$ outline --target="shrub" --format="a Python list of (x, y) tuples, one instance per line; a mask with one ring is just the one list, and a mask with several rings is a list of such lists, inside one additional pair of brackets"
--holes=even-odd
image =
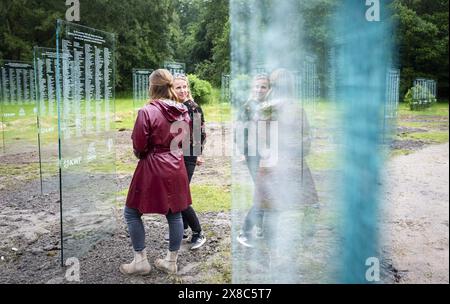
[(192, 96), (197, 103), (201, 105), (206, 104), (209, 102), (212, 97), (212, 88), (211, 84), (207, 81), (199, 78), (195, 75), (193, 74), (189, 74), (188, 76), (190, 87), (190, 89)]
[[(418, 85), (415, 86), (409, 89), (404, 98), (404, 102), (406, 102), (409, 106), (411, 110), (422, 110), (429, 107), (433, 104), (437, 102), (437, 100), (435, 96), (426, 88), (422, 86)], [(421, 98), (415, 98), (415, 96), (424, 96)]]

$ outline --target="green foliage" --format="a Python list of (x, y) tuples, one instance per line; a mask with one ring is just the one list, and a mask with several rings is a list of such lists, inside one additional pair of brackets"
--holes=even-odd
[[(176, 9), (172, 0), (147, 1), (143, 0), (112, 1), (104, 0), (97, 0), (95, 1), (86, 1), (81, 3), (81, 24), (111, 32), (116, 33), (116, 49), (117, 75), (116, 79), (117, 87), (119, 91), (129, 90), (132, 86), (132, 80), (131, 73), (133, 68), (151, 68), (155, 69), (161, 67), (164, 60), (173, 58), (174, 52), (174, 48), (176, 44), (174, 40), (177, 34), (177, 24)], [(101, 11), (102, 18), (98, 18)]]
[[(81, 1), (81, 20), (80, 24), (115, 33), (117, 38), (116, 42), (117, 91), (131, 91), (131, 72), (133, 68), (160, 68), (164, 60), (178, 60), (187, 63), (187, 72), (196, 74), (199, 78), (207, 80), (214, 86), (219, 87), (222, 73), (230, 74), (230, 36), (229, 1), (221, 0), (160, 0), (156, 1), (140, 0), (117, 1), (105, 0)], [(448, 0), (393, 0), (394, 20), (398, 27), (397, 44), (399, 51), (399, 64), (401, 68), (401, 96), (405, 95), (416, 77), (437, 79), (439, 96), (448, 98), (448, 48)], [(1, 0), (0, 5), (0, 58), (15, 60), (31, 61), (33, 57), (33, 45), (55, 48), (55, 31), (56, 19), (64, 19), (65, 12), (68, 7), (63, 0)], [(329, 43), (333, 38), (329, 23), (335, 8), (341, 2), (337, 0), (316, 0), (314, 1), (299, 1), (298, 8), (303, 20), (305, 32), (302, 38), (307, 52), (314, 54), (320, 62), (325, 63), (318, 67), (319, 76), (323, 83), (327, 83), (327, 67)], [(277, 0), (260, 0), (269, 6), (278, 4)]]
[(230, 55), (229, 36), (230, 32), (229, 19), (229, 2), (221, 0), (176, 0), (178, 10), (180, 18), (180, 24), (182, 33), (182, 38), (179, 43), (180, 49), (176, 52), (180, 59), (187, 63), (187, 69), (189, 73), (194, 73), (203, 79), (209, 80), (213, 85), (220, 86), (221, 77), (222, 73), (229, 73), (230, 69)]
[(2, 0), (0, 4), (0, 53), (4, 59), (28, 61), (32, 61), (33, 57), (33, 48), (35, 45), (40, 46), (55, 47), (55, 27), (57, 18), (63, 18), (65, 13), (65, 6), (63, 1), (47, 1), (29, 0), (25, 1), (9, 0)]
[[(175, 50), (178, 46), (177, 36), (180, 36), (177, 11), (174, 5), (174, 0), (160, 0), (156, 1), (138, 0), (117, 1), (103, 0), (80, 1), (80, 24), (94, 28), (114, 33), (116, 37), (116, 82), (118, 91), (130, 90), (132, 81), (131, 72), (133, 68), (159, 68), (165, 59), (173, 59)], [(33, 57), (33, 46), (55, 48), (55, 33), (56, 19), (65, 19), (65, 13), (68, 7), (63, 0), (1, 0), (0, 6), (0, 54), (6, 59), (31, 61)]]
[(395, 0), (393, 4), (394, 12), (394, 20), (398, 27), (397, 44), (398, 44), (400, 64), (402, 68), (401, 93), (404, 96), (414, 79), (418, 77), (438, 79), (438, 91), (441, 96), (448, 96), (448, 86), (449, 84), (448, 71), (449, 56), (448, 51), (448, 21), (449, 19), (448, 0), (438, 0), (434, 1), (420, 0)]
[[(437, 101), (434, 95), (425, 87), (418, 85), (417, 85), (409, 89), (404, 98), (404, 102), (406, 102), (409, 106), (411, 110), (422, 110), (426, 108), (431, 107), (434, 103), (438, 102)], [(421, 96), (423, 98), (417, 98), (417, 96)]]
[(199, 78), (195, 75), (193, 74), (189, 74), (188, 76), (190, 87), (190, 89), (192, 96), (197, 103), (201, 105), (209, 103), (209, 102), (212, 97), (212, 88), (211, 84), (207, 81)]

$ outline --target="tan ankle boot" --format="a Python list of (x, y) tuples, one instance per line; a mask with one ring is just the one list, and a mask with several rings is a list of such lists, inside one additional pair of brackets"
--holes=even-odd
[(163, 259), (157, 259), (155, 262), (156, 269), (157, 268), (170, 274), (176, 274), (177, 272), (177, 261), (178, 251), (168, 251), (166, 257)]
[(129, 264), (122, 264), (119, 268), (122, 274), (130, 275), (134, 274), (139, 275), (143, 275), (148, 274), (151, 270), (151, 266), (148, 261), (146, 251), (146, 249), (142, 250), (144, 251), (138, 252), (134, 251), (134, 257), (133, 261)]

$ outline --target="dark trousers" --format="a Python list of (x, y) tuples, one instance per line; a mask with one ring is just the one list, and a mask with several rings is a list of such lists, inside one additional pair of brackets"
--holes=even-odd
[(260, 158), (259, 156), (245, 156), (246, 163), (251, 176), (254, 183), (255, 183), (257, 174), (258, 173)]
[[(184, 229), (187, 229), (189, 226), (194, 233), (199, 233), (202, 231), (200, 223), (198, 218), (191, 204), (188, 208), (183, 211), (182, 210), (182, 214)], [(188, 178), (190, 183), (196, 167), (197, 157), (195, 156), (190, 156), (188, 157), (184, 157), (185, 165), (187, 172)]]
[[(261, 227), (263, 226), (264, 211), (258, 208), (253, 205), (247, 214), (245, 219), (244, 224), (242, 229), (244, 233), (250, 233), (254, 226)], [(259, 166), (260, 157), (256, 156), (246, 156), (246, 163), (254, 183), (256, 182), (256, 178)]]

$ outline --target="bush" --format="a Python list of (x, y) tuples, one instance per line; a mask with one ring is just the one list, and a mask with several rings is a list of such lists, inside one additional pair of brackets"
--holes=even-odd
[[(435, 96), (426, 88), (422, 86), (418, 85), (415, 86), (409, 89), (404, 98), (404, 102), (406, 102), (409, 106), (411, 110), (422, 110), (429, 107), (433, 104), (437, 102), (437, 100)], [(425, 96), (425, 98), (414, 98), (414, 96)]]
[(213, 85), (212, 81), (214, 77), (214, 72), (212, 68), (213, 68), (213, 63), (207, 60), (205, 60), (200, 63), (196, 64), (194, 74), (201, 79), (208, 80)]
[(207, 81), (199, 78), (195, 75), (193, 74), (189, 74), (188, 77), (190, 86), (190, 90), (193, 98), (194, 98), (195, 102), (201, 105), (206, 104), (209, 102), (212, 97), (212, 88), (211, 84)]

